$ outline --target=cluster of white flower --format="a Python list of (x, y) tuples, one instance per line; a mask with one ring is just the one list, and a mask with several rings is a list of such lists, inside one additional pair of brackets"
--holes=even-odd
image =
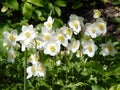
[[(93, 57), (98, 48), (95, 44), (93, 40), (95, 38), (101, 35), (105, 35), (107, 31), (106, 24), (106, 22), (101, 18), (97, 18), (95, 22), (93, 23), (86, 23), (85, 26), (83, 22), (84, 20), (83, 18), (73, 14), (71, 15), (70, 16), (70, 20), (68, 21), (68, 25), (64, 25), (64, 26), (55, 30), (53, 30), (53, 26), (54, 20), (50, 15), (45, 23), (44, 21), (44, 23), (40, 33), (35, 30), (32, 25), (25, 26), (24, 24), (22, 27), (22, 31), (18, 36), (18, 34), (17, 30), (14, 30), (9, 33), (8, 31), (3, 32), (4, 40), (4, 45), (6, 48), (7, 46), (9, 50), (8, 53), (8, 61), (13, 63), (16, 56), (16, 54), (13, 48), (19, 44), (16, 42), (19, 42), (21, 46), (21, 51), (25, 51), (25, 49), (29, 50), (31, 48), (41, 50), (43, 50), (44, 54), (49, 54), (47, 55), (53, 56), (57, 55), (60, 51), (61, 50), (61, 46), (65, 47), (65, 51), (66, 50), (69, 52), (75, 53), (80, 50), (80, 54), (86, 54), (90, 57)], [(44, 77), (45, 75), (46, 70), (44, 65), (38, 61), (39, 59), (39, 55), (35, 53), (36, 54), (32, 54), (28, 60), (28, 62), (32, 63), (32, 66), (30, 66), (27, 68), (27, 72), (28, 74), (27, 79), (31, 77), (32, 76), (40, 76)], [(106, 44), (99, 45), (102, 47), (102, 51), (100, 52), (103, 56), (110, 55), (114, 56), (116, 52), (114, 48), (114, 45), (110, 42), (109, 42)], [(79, 34), (81, 30), (83, 34), (77, 41), (76, 38), (72, 35), (79, 35)], [(77, 56), (81, 56), (82, 55), (77, 55)], [(84, 29), (86, 30), (83, 30)]]

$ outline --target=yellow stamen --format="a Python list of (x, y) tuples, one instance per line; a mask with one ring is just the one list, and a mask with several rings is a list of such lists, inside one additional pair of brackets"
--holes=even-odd
[(50, 51), (54, 52), (55, 50), (55, 48), (52, 44), (50, 47)]
[(75, 28), (78, 28), (78, 22), (76, 21), (74, 21), (73, 24)]
[(87, 49), (90, 53), (92, 51), (92, 47), (89, 45), (87, 48)]
[(50, 39), (50, 35), (48, 34), (47, 33), (44, 37), (44, 38), (46, 41)]
[(9, 58), (11, 58), (11, 59), (15, 57), (14, 53), (10, 52), (9, 54)]
[(35, 73), (36, 70), (34, 66), (31, 68), (31, 72), (34, 73)]
[(69, 29), (67, 29), (66, 32), (67, 35), (70, 35), (71, 34), (71, 30)]
[(15, 36), (11, 34), (9, 37), (10, 40), (13, 41), (15, 40)]
[(31, 35), (30, 32), (27, 31), (26, 33), (25, 31), (25, 35), (28, 39)]
[(102, 23), (99, 23), (98, 26), (99, 29), (102, 30), (104, 29), (104, 27)]
[(38, 71), (43, 72), (45, 72), (45, 67), (44, 66), (40, 66), (38, 69)]
[(89, 30), (93, 33), (95, 33), (95, 29), (93, 28), (92, 28)]
[(51, 23), (47, 23), (47, 25), (50, 29), (51, 26)]
[(64, 36), (63, 35), (59, 35), (58, 38), (58, 39), (61, 43), (64, 39)]
[(110, 45), (107, 46), (107, 47), (109, 51), (112, 51), (113, 49), (114, 48)]

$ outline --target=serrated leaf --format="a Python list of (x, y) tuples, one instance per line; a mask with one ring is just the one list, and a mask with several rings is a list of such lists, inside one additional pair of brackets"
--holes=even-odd
[(109, 90), (120, 90), (120, 84), (112, 86)]
[(106, 90), (104, 88), (98, 85), (92, 85), (92, 90)]
[(19, 6), (18, 1), (16, 0), (6, 0), (6, 1), (5, 5), (12, 9), (14, 9), (18, 10)]
[(45, 6), (42, 4), (44, 4), (43, 0), (28, 0), (26, 1), (32, 4), (37, 6), (41, 7)]
[(66, 6), (66, 2), (61, 0), (56, 0), (55, 3), (55, 5), (62, 7), (65, 7)]
[(32, 5), (29, 3), (25, 2), (22, 8), (22, 13), (25, 18), (28, 19), (31, 17), (33, 9), (32, 10)]

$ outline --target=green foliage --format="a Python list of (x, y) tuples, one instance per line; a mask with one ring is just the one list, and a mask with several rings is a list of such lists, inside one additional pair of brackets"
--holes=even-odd
[(18, 10), (19, 8), (19, 4), (17, 0), (11, 0), (13, 1), (9, 0), (6, 0), (6, 2), (4, 4), (11, 9), (15, 9)]
[(32, 5), (29, 3), (25, 2), (23, 5), (22, 9), (22, 13), (26, 19), (30, 19), (32, 15), (32, 10), (33, 12)]

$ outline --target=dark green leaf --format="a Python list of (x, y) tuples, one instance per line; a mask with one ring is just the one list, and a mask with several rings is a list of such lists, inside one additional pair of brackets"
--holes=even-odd
[(66, 2), (61, 0), (56, 0), (55, 3), (55, 5), (62, 7), (65, 7), (66, 6)]
[(116, 17), (114, 20), (119, 23), (120, 23), (120, 17)]
[(120, 5), (120, 0), (115, 0), (111, 3), (114, 5)]
[(83, 4), (79, 1), (77, 1), (77, 2), (73, 4), (72, 8), (75, 9), (77, 9), (83, 6)]

